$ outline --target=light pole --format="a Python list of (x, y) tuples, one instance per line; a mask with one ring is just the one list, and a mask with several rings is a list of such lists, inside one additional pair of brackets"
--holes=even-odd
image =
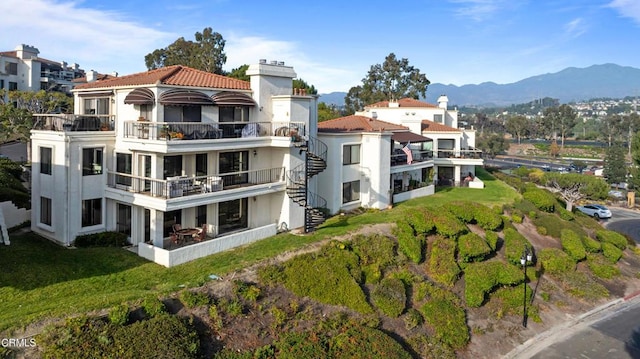
[(526, 273), (527, 263), (532, 260), (532, 253), (530, 249), (525, 245), (523, 252), (521, 256), (520, 261), (523, 267), (524, 274), (523, 289), (523, 320), (522, 324), (526, 329), (527, 323), (526, 292), (527, 283), (526, 285), (527, 276)]

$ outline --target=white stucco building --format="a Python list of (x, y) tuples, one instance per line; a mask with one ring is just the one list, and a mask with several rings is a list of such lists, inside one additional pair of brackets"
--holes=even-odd
[[(417, 197), (433, 194), (436, 186), (464, 186), (483, 188), (483, 184), (475, 175), (475, 167), (483, 164), (480, 151), (475, 148), (475, 131), (458, 127), (458, 110), (449, 110), (447, 96), (440, 96), (438, 106), (407, 98), (394, 101), (383, 101), (368, 106), (354, 115), (322, 122), (318, 126), (318, 137), (327, 144), (328, 150), (327, 156), (329, 165), (327, 170), (318, 175), (318, 191), (327, 201), (327, 207), (331, 213), (351, 210), (358, 207), (383, 209), (394, 203)], [(335, 191), (336, 183), (341, 190)]]
[[(310, 231), (323, 220), (314, 204), (315, 175), (323, 171), (326, 164), (326, 148), (314, 137), (317, 131), (317, 97), (292, 88), (293, 68), (281, 62), (262, 60), (248, 68), (250, 83), (181, 66), (171, 66), (146, 72), (78, 85), (74, 90), (75, 115), (47, 115), (38, 118), (39, 128), (32, 131), (33, 172), (32, 177), (32, 230), (63, 245), (72, 245), (78, 235), (107, 231), (126, 232), (131, 244), (137, 246), (140, 255), (164, 265), (170, 266), (276, 234), (279, 228), (302, 228)], [(169, 241), (175, 231), (175, 224), (185, 228), (205, 228), (208, 240), (186, 245), (175, 245)]]

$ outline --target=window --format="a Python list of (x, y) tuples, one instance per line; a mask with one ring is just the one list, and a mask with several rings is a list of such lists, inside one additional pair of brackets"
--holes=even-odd
[(51, 226), (52, 222), (52, 202), (50, 198), (42, 197), (41, 196), (40, 213), (40, 223)]
[(196, 208), (197, 213), (196, 214), (196, 226), (200, 226), (207, 223), (207, 206), (205, 205), (201, 205)]
[(109, 115), (110, 97), (103, 97), (101, 98), (88, 98), (84, 99), (84, 114), (108, 115)]
[(52, 173), (52, 149), (47, 147), (40, 147), (40, 173), (43, 174), (51, 175)]
[(173, 231), (173, 224), (182, 224), (182, 214), (181, 210), (175, 210), (173, 211), (165, 212), (164, 215), (163, 237), (169, 237)]
[(4, 79), (0, 79), (0, 89), (4, 89), (5, 85), (5, 83)]
[(83, 176), (96, 175), (102, 174), (103, 152), (103, 148), (84, 148), (82, 156), (83, 170)]
[(182, 155), (174, 155), (172, 156), (164, 156), (163, 163), (164, 175), (164, 179), (167, 179), (168, 177), (181, 176), (182, 174)]
[(232, 201), (220, 202), (218, 206), (218, 234), (228, 233), (235, 230), (247, 228), (248, 226), (248, 210), (247, 208), (248, 202), (246, 197), (241, 199), (233, 200)]
[(7, 62), (5, 64), (5, 72), (10, 75), (17, 75), (18, 73), (18, 65), (17, 63)]
[(118, 204), (117, 209), (117, 213), (116, 232), (125, 234), (131, 237), (131, 223), (132, 211), (131, 206), (119, 203)]
[(360, 200), (360, 180), (348, 182), (343, 183), (343, 203), (347, 203)]
[[(233, 185), (248, 183), (248, 175), (246, 172), (242, 173), (237, 173), (238, 172), (248, 171), (248, 151), (239, 151), (237, 152), (232, 152), (220, 153), (219, 162), (219, 173), (223, 179), (223, 183), (225, 187)], [(232, 175), (222, 175), (226, 173), (235, 173)]]
[(201, 122), (201, 106), (198, 105), (194, 106), (175, 106), (165, 105), (164, 108), (164, 122)]
[(207, 167), (208, 155), (205, 153), (199, 153), (201, 154), (196, 154), (196, 176), (205, 176), (208, 174), (207, 171)]
[(9, 85), (8, 90), (10, 91), (14, 91), (18, 90), (18, 86), (17, 82), (11, 82), (11, 81), (7, 84)]
[(102, 224), (102, 201), (101, 197), (96, 199), (82, 200), (82, 227), (85, 227)]
[[(123, 153), (116, 153), (116, 172), (119, 173), (131, 175), (132, 173), (132, 155)], [(128, 176), (116, 175), (116, 184), (128, 186), (131, 186), (132, 181), (132, 177)]]
[(360, 163), (360, 146), (359, 144), (357, 145), (347, 145), (343, 146), (343, 165), (357, 164)]
[(243, 106), (219, 106), (219, 122), (249, 122), (249, 107)]
[(435, 114), (434, 117), (434, 122), (437, 123), (443, 123), (443, 115), (441, 114)]

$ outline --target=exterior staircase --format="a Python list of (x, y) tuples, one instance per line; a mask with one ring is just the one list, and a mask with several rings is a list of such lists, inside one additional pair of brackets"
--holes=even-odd
[(311, 232), (326, 220), (324, 213), (321, 209), (326, 208), (327, 201), (320, 196), (308, 190), (308, 183), (311, 178), (326, 169), (326, 164), (327, 146), (321, 141), (311, 136), (308, 141), (297, 143), (295, 146), (300, 149), (300, 154), (304, 153), (305, 160), (303, 164), (297, 166), (287, 173), (287, 182), (286, 193), (293, 201), (301, 206), (305, 209), (304, 229), (305, 233)]

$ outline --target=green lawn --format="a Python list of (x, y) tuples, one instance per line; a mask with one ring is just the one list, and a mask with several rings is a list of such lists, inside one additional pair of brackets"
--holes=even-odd
[(479, 169), (478, 176), (485, 181), (486, 188), (482, 190), (465, 188), (446, 188), (433, 195), (405, 202), (388, 211), (370, 211), (357, 215), (345, 215), (333, 217), (314, 233), (307, 235), (280, 234), (240, 248), (206, 257), (169, 269), (147, 261), (126, 250), (118, 248), (97, 248), (67, 249), (56, 245), (33, 234), (12, 235), (11, 246), (0, 246), (0, 262), (2, 266), (0, 273), (0, 331), (21, 326), (48, 316), (57, 317), (107, 308), (123, 302), (139, 300), (147, 295), (166, 295), (185, 287), (199, 286), (206, 282), (211, 274), (223, 276), (228, 273), (289, 250), (295, 249), (320, 240), (344, 234), (369, 224), (395, 222), (407, 207), (436, 205), (455, 200), (470, 200), (490, 206), (512, 202), (519, 194), (501, 182)]

